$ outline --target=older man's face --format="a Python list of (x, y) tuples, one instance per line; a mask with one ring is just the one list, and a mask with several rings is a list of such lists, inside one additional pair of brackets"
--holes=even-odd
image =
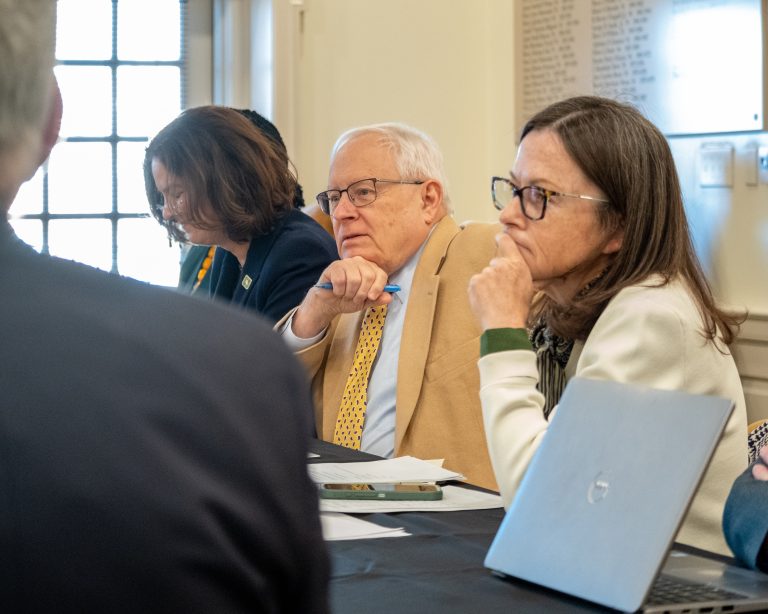
[[(359, 256), (374, 263), (390, 274), (400, 269), (417, 251), (426, 238), (434, 220), (434, 209), (425, 207), (423, 199), (424, 185), (377, 183), (377, 198), (371, 205), (355, 208), (345, 192), (331, 215), (339, 254), (343, 258)], [(351, 183), (370, 178), (393, 180), (423, 180), (427, 177), (401, 177), (397, 170), (391, 153), (379, 143), (377, 135), (365, 135), (346, 143), (333, 159), (329, 174), (328, 189), (346, 189)]]

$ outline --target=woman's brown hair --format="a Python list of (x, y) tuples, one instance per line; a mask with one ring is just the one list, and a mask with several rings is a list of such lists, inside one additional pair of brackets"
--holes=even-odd
[(663, 285), (678, 276), (685, 281), (703, 319), (705, 337), (713, 341), (719, 336), (727, 345), (732, 342), (743, 318), (726, 312), (717, 306), (693, 247), (674, 160), (668, 144), (661, 132), (634, 107), (613, 100), (591, 96), (581, 96), (555, 103), (533, 116), (522, 129), (520, 140), (534, 130), (550, 130), (557, 134), (569, 155), (582, 171), (602, 192), (608, 201), (597, 208), (600, 224), (610, 232), (620, 230), (624, 233), (622, 245), (605, 272), (567, 307), (560, 306), (544, 295), (537, 296), (531, 314), (531, 323), (543, 318), (556, 334), (572, 339), (585, 339), (609, 301), (623, 288), (643, 282), (651, 275), (661, 275)]
[[(203, 228), (222, 228), (232, 241), (244, 242), (257, 235), (268, 233), (277, 219), (293, 207), (298, 185), (284, 147), (268, 136), (241, 112), (231, 108), (218, 106), (204, 106), (186, 110), (157, 134), (146, 149), (144, 164), (145, 187), (152, 214), (168, 231), (171, 237), (182, 241), (186, 238), (177, 224), (162, 218), (163, 198), (155, 184), (151, 166), (154, 159), (162, 163), (170, 174), (185, 184), (189, 221)], [(204, 213), (208, 204), (218, 224)]]

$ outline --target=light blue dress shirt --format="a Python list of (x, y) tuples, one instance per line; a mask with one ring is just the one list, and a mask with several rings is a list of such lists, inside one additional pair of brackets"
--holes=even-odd
[[(407, 306), (415, 270), (428, 239), (403, 267), (389, 277), (388, 282), (402, 287), (389, 305), (378, 353), (371, 370), (368, 388), (368, 400), (360, 450), (386, 458), (391, 458), (394, 454), (396, 414), (397, 375), (400, 345)], [(291, 327), (292, 318), (288, 319), (279, 331), (290, 348), (295, 351), (307, 348), (322, 339), (325, 331), (310, 339), (300, 338), (293, 334)]]

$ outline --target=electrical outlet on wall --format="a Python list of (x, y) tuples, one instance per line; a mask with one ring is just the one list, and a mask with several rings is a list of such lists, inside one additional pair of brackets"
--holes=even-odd
[(761, 184), (768, 184), (768, 146), (762, 146), (758, 148), (758, 169), (759, 179)]

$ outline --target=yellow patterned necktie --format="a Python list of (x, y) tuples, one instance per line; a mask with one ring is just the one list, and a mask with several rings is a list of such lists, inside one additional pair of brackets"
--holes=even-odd
[(344, 390), (334, 432), (333, 443), (354, 449), (360, 449), (367, 402), (367, 390), (371, 367), (378, 351), (388, 306), (383, 305), (376, 307), (369, 308), (364, 317), (350, 372)]

